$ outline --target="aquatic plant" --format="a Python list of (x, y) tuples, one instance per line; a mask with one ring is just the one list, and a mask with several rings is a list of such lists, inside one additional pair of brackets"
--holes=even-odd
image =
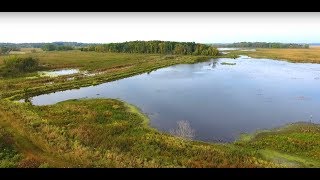
[(222, 61), (221, 65), (236, 65), (236, 63), (223, 62)]

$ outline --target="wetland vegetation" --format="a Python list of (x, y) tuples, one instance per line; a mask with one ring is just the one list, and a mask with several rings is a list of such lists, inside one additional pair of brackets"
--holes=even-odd
[[(24, 54), (16, 55), (15, 65), (8, 65), (7, 58), (12, 58), (7, 54), (0, 55), (0, 66), (2, 72), (7, 72), (6, 69), (12, 68), (22, 74), (18, 76), (1, 76), (0, 81), (0, 167), (320, 167), (320, 126), (312, 122), (300, 122), (273, 129), (261, 131), (251, 134), (244, 134), (238, 139), (229, 143), (214, 143), (192, 140), (160, 131), (150, 126), (149, 118), (145, 115), (135, 106), (119, 100), (102, 98), (70, 100), (46, 106), (34, 106), (30, 102), (22, 103), (14, 101), (24, 98), (28, 98), (46, 93), (95, 85), (152, 71), (177, 64), (189, 64), (207, 61), (211, 58), (224, 58), (237, 56), (241, 54), (257, 58), (266, 58), (302, 62), (320, 63), (320, 52), (318, 48), (300, 49), (256, 49), (256, 51), (232, 51), (228, 54), (219, 54), (215, 51), (208, 50), (204, 53), (187, 53), (182, 46), (178, 48), (177, 53), (167, 54), (158, 53), (159, 49), (155, 52), (143, 53), (132, 52), (128, 53), (110, 51), (108, 46), (100, 46), (105, 50), (84, 51), (77, 50), (63, 51), (28, 51)], [(46, 70), (73, 69), (80, 69), (76, 73), (59, 76), (41, 76), (37, 73), (39, 66)], [(32, 63), (23, 63), (25, 59), (32, 59)], [(90, 77), (86, 74), (95, 74)]]
[(221, 65), (236, 65), (236, 63), (224, 62), (222, 62)]
[(318, 46), (314, 46), (316, 47), (312, 47), (305, 49), (273, 49), (259, 48), (255, 50), (257, 51), (242, 51), (238, 50), (230, 52), (233, 54), (238, 55), (240, 54), (249, 56), (255, 58), (264, 58), (280, 60), (285, 60), (290, 62), (299, 63), (320, 63), (320, 47)]

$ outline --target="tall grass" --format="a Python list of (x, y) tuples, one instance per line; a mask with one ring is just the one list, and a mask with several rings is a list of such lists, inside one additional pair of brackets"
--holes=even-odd
[(312, 47), (308, 49), (256, 49), (256, 51), (239, 51), (231, 52), (234, 54), (247, 55), (254, 58), (266, 58), (280, 60), (284, 60), (297, 63), (320, 63), (320, 48), (318, 47)]

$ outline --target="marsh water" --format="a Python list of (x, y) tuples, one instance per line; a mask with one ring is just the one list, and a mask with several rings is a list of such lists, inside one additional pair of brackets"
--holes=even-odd
[[(205, 141), (221, 141), (226, 142), (235, 140), (242, 133), (251, 133), (257, 130), (273, 128), (293, 122), (304, 121), (320, 122), (320, 64), (294, 63), (264, 59), (255, 59), (242, 56), (236, 59), (212, 59), (207, 62), (192, 64), (182, 64), (156, 70), (152, 72), (94, 86), (36, 96), (31, 99), (32, 103), (36, 105), (47, 105), (71, 99), (88, 98), (118, 98), (137, 106), (150, 117), (150, 125), (162, 131), (168, 132), (176, 127), (177, 121), (187, 120), (196, 133), (195, 139)], [(222, 65), (221, 62), (236, 63), (236, 65)]]
[(46, 71), (38, 72), (41, 74), (49, 76), (53, 76), (53, 77), (57, 76), (68, 75), (79, 73), (79, 70), (77, 69), (62, 69), (62, 70)]

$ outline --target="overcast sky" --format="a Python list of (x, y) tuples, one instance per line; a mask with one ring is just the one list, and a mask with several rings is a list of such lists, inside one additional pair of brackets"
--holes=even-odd
[(320, 42), (320, 13), (194, 13), (107, 13), (13, 13), (2, 13), (0, 15), (0, 42), (42, 42), (65, 41), (71, 41), (91, 43), (93, 42), (100, 43), (119, 42), (137, 40), (159, 40), (182, 41), (190, 41), (202, 43), (225, 43), (245, 41), (284, 42), (303, 43), (309, 43)]

